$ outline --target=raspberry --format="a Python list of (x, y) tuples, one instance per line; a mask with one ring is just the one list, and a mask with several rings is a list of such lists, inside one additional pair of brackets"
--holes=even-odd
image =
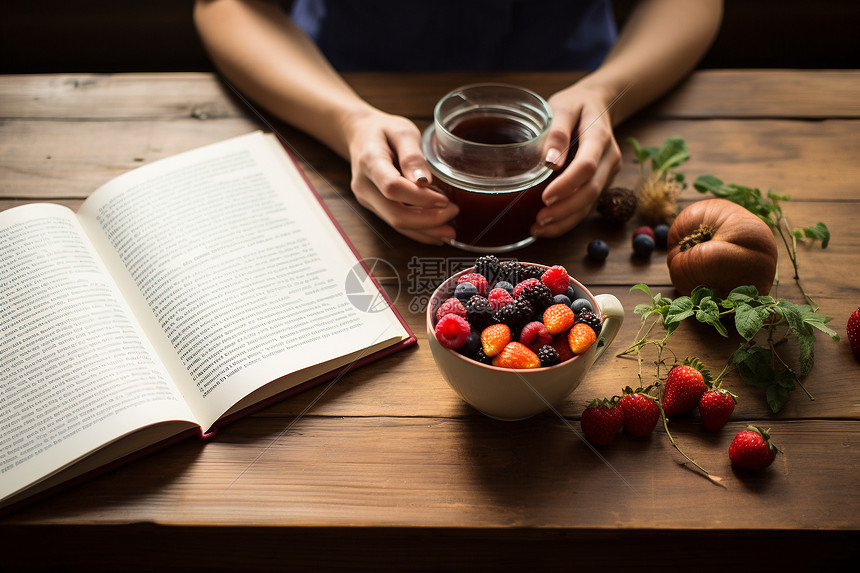
[(520, 300), (516, 300), (506, 305), (493, 314), (493, 320), (500, 323), (506, 324), (512, 328), (518, 328), (531, 320), (533, 313), (533, 307), (526, 301)]
[(489, 289), (488, 281), (483, 275), (475, 273), (468, 273), (459, 277), (458, 284), (467, 283), (467, 282), (473, 284), (476, 288), (479, 295), (486, 296)]
[(557, 304), (549, 307), (543, 312), (543, 321), (548, 331), (553, 335), (561, 333), (567, 330), (573, 326), (576, 320), (576, 315), (568, 306), (561, 304)]
[(492, 322), (492, 312), (489, 300), (481, 295), (474, 295), (464, 304), (467, 314), (466, 316), (473, 328), (479, 331), (481, 330)]
[(482, 275), (491, 283), (497, 281), (499, 277), (500, 267), (500, 261), (495, 255), (485, 255), (477, 258), (475, 262), (475, 272)]
[(542, 283), (547, 286), (553, 295), (565, 294), (570, 285), (570, 278), (568, 273), (564, 267), (560, 265), (556, 265), (551, 267), (541, 274), (541, 279)]
[(492, 363), (496, 366), (519, 369), (540, 367), (540, 360), (535, 352), (519, 342), (510, 342), (504, 348), (501, 353), (494, 357)]
[(549, 344), (542, 346), (538, 349), (537, 353), (542, 367), (547, 367), (555, 365), (561, 362), (560, 356), (557, 350), (551, 345)]
[(446, 314), (438, 321), (434, 331), (436, 337), (439, 343), (445, 348), (456, 349), (460, 348), (466, 341), (471, 330), (468, 321), (461, 316), (454, 314)]
[(491, 309), (493, 312), (497, 311), (504, 306), (514, 301), (514, 299), (508, 291), (502, 288), (497, 287), (490, 291), (488, 298)]
[(596, 341), (597, 337), (593, 329), (588, 325), (584, 323), (578, 323), (572, 327), (568, 335), (568, 341), (571, 351), (575, 354), (584, 354), (592, 345)]
[(488, 357), (493, 357), (499, 354), (503, 349), (511, 340), (511, 330), (506, 324), (495, 324), (489, 326), (482, 331), (480, 336), (481, 340), (481, 345), (484, 352)]
[(443, 302), (438, 308), (435, 315), (437, 320), (446, 314), (456, 314), (465, 318), (467, 316), (466, 309), (460, 300), (454, 297), (451, 297)]
[(541, 312), (545, 309), (553, 304), (553, 295), (549, 288), (537, 279), (531, 278), (521, 282), (514, 289), (513, 295), (515, 299), (528, 301), (537, 312)]
[(600, 334), (602, 327), (600, 320), (594, 312), (583, 309), (577, 316), (576, 323), (583, 323), (589, 325), (597, 336)]
[(551, 345), (556, 351), (558, 353), (560, 361), (563, 362), (575, 357), (570, 347), (567, 334), (560, 334), (558, 335), (554, 335)]
[(533, 321), (524, 325), (519, 335), (519, 341), (535, 352), (544, 345), (550, 344), (552, 340), (552, 336), (549, 332), (544, 324), (538, 321)]
[(533, 288), (540, 283), (539, 279), (531, 278), (522, 281), (516, 284), (512, 294), (514, 298), (519, 298), (525, 288)]

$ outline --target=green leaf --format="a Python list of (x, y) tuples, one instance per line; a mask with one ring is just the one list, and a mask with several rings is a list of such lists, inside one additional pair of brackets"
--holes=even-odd
[(790, 396), (790, 391), (787, 389), (779, 385), (772, 385), (767, 387), (766, 394), (766, 398), (768, 405), (773, 413), (778, 413), (787, 402)]
[(670, 305), (664, 321), (664, 325), (676, 325), (685, 319), (694, 315), (693, 303), (690, 297), (682, 296), (674, 300)]
[(744, 339), (748, 341), (752, 340), (762, 327), (764, 319), (770, 314), (766, 307), (756, 307), (746, 303), (741, 303), (736, 307), (735, 318), (735, 327), (737, 331)]
[(831, 320), (831, 317), (814, 312), (803, 313), (803, 322), (808, 325), (830, 336), (834, 341), (838, 342), (840, 338), (836, 331), (824, 325)]
[(799, 357), (800, 373), (801, 377), (807, 376), (812, 369), (814, 362), (814, 351), (815, 337), (813, 333), (809, 332), (809, 333), (798, 334), (797, 338), (799, 346)]
[(701, 175), (693, 184), (694, 188), (701, 193), (706, 193), (710, 192), (716, 196), (725, 198), (729, 196), (733, 193), (733, 189), (724, 184), (722, 180), (712, 175)]
[(730, 292), (727, 298), (733, 301), (740, 302), (748, 302), (757, 297), (758, 296), (758, 292), (755, 286), (750, 285), (738, 286)]
[(648, 285), (644, 283), (638, 283), (630, 288), (630, 294), (637, 290), (644, 292), (649, 298), (653, 299), (650, 289)]
[(819, 222), (813, 227), (807, 227), (802, 230), (805, 237), (815, 240), (821, 240), (821, 248), (827, 248), (831, 236), (828, 228), (823, 222)]
[(719, 292), (713, 289), (708, 288), (703, 286), (696, 286), (692, 291), (690, 297), (692, 300), (694, 305), (699, 305), (702, 300), (706, 298), (716, 299), (715, 300), (719, 299)]
[(710, 297), (706, 297), (701, 303), (696, 313), (696, 319), (702, 323), (709, 324), (715, 328), (720, 335), (727, 338), (728, 334), (727, 330), (720, 320), (720, 308)]

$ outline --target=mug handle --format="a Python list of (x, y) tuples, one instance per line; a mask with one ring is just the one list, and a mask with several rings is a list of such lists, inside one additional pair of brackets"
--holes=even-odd
[(610, 345), (617, 334), (624, 320), (624, 309), (617, 297), (611, 294), (599, 294), (594, 296), (594, 298), (600, 308), (601, 314), (604, 318), (602, 329), (597, 341), (597, 347), (593, 361), (594, 362), (599, 358)]

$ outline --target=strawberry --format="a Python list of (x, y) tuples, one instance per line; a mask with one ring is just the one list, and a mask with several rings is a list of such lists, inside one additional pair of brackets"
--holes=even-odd
[(596, 399), (588, 403), (581, 415), (581, 428), (587, 440), (593, 445), (602, 446), (610, 444), (624, 425), (625, 415), (624, 410), (611, 400), (605, 399)]
[(479, 295), (486, 296), (489, 290), (488, 280), (483, 275), (476, 273), (468, 273), (458, 277), (458, 285), (467, 282), (473, 284), (476, 288)]
[(776, 455), (779, 451), (770, 441), (769, 430), (750, 425), (747, 429), (738, 433), (733, 440), (729, 448), (729, 455), (732, 465), (737, 467), (756, 471), (760, 471), (768, 467), (774, 460)]
[(485, 328), (481, 333), (481, 342), (482, 348), (487, 357), (492, 357), (498, 355), (511, 340), (511, 332), (510, 327), (504, 324), (494, 324)]
[(525, 325), (520, 332), (519, 337), (519, 341), (534, 351), (537, 352), (540, 347), (550, 344), (553, 338), (544, 324), (539, 321), (532, 321)]
[(555, 265), (546, 270), (541, 276), (541, 280), (550, 290), (553, 295), (565, 294), (570, 286), (570, 276), (564, 267), (560, 265)]
[(576, 315), (569, 306), (562, 304), (555, 304), (548, 307), (543, 314), (543, 322), (550, 334), (554, 335), (564, 332), (573, 326), (576, 320)]
[(493, 358), (492, 363), (495, 366), (517, 369), (534, 368), (540, 367), (540, 360), (536, 353), (521, 343), (517, 342), (509, 342), (498, 355)]
[(654, 429), (660, 416), (660, 408), (655, 398), (647, 394), (641, 387), (635, 391), (627, 386), (617, 404), (624, 411), (624, 430), (631, 435), (638, 437), (647, 437)]
[(469, 323), (464, 317), (451, 313), (441, 317), (437, 323), (434, 332), (437, 340), (444, 348), (457, 349), (464, 345), (471, 330)]
[(497, 311), (508, 304), (514, 302), (512, 295), (506, 290), (502, 288), (494, 288), (489, 293), (487, 297), (490, 307), (493, 312)]
[(677, 365), (671, 369), (668, 374), (664, 389), (662, 403), (664, 414), (668, 417), (692, 410), (698, 403), (702, 395), (707, 390), (702, 373), (694, 367), (687, 365)]
[(702, 421), (706, 430), (711, 431), (715, 431), (720, 429), (726, 424), (736, 405), (736, 396), (727, 390), (720, 388), (715, 388), (705, 392), (699, 400), (698, 407)]
[(578, 323), (571, 328), (568, 335), (568, 341), (571, 351), (575, 354), (583, 354), (593, 345), (597, 338), (596, 334), (592, 328), (587, 324), (583, 323)]
[(852, 353), (854, 354), (856, 358), (860, 359), (860, 307), (850, 315), (850, 316), (847, 322), (847, 335)]
[(438, 308), (435, 315), (437, 320), (446, 314), (453, 313), (465, 318), (467, 313), (465, 307), (461, 301), (455, 297), (451, 297), (444, 301)]

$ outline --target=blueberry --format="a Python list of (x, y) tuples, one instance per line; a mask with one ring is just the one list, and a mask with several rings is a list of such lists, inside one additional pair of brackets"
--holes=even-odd
[(571, 302), (570, 298), (564, 294), (558, 294), (553, 297), (553, 304), (563, 304), (570, 307)]
[(642, 234), (644, 235), (637, 235), (633, 240), (633, 250), (635, 254), (641, 257), (649, 257), (655, 249), (655, 241), (650, 236)]
[(477, 350), (481, 347), (480, 335), (476, 331), (471, 331), (467, 337), (465, 343), (456, 351), (461, 354), (470, 357), (476, 354)]
[(655, 241), (656, 245), (661, 248), (666, 248), (669, 229), (669, 226), (665, 224), (661, 224), (654, 227)]
[(469, 282), (464, 282), (457, 285), (454, 292), (454, 296), (464, 303), (470, 299), (473, 296), (478, 294), (478, 290), (476, 286)]
[(578, 298), (573, 301), (570, 306), (571, 310), (573, 310), (575, 314), (579, 315), (582, 310), (587, 310), (593, 312), (593, 307), (591, 303), (588, 299), (584, 298)]
[(603, 240), (592, 240), (587, 247), (587, 254), (588, 258), (594, 261), (605, 261), (609, 254), (609, 247)]
[(510, 294), (512, 295), (513, 294), (514, 286), (510, 282), (504, 281), (499, 281), (496, 283), (494, 288), (501, 288), (506, 291)]
[(576, 291), (573, 286), (569, 286), (566, 293), (565, 293), (569, 300), (574, 301), (572, 300), (576, 300), (577, 296)]

